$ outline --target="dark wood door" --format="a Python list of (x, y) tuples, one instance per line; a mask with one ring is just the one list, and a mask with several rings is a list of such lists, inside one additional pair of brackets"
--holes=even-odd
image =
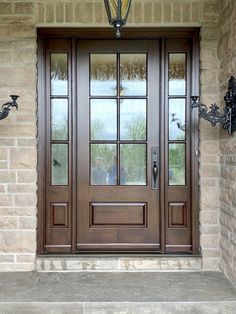
[[(163, 30), (158, 36), (156, 31), (139, 31), (143, 36), (151, 39), (135, 39), (139, 36), (136, 29), (122, 33), (122, 40), (104, 39), (106, 36), (112, 38), (113, 33), (105, 34), (103, 39), (88, 39), (89, 35), (95, 37), (96, 31), (84, 30), (79, 38), (76, 30), (63, 30), (64, 38), (55, 30), (40, 30), (39, 50), (39, 78), (38, 83), (39, 97), (38, 194), (39, 198), (38, 227), (38, 253), (129, 252), (186, 253), (199, 253), (198, 215), (198, 115), (190, 111), (190, 96), (197, 93), (198, 67), (196, 32), (168, 32), (165, 39)], [(104, 36), (97, 30), (97, 36)]]
[(159, 41), (129, 41), (125, 40), (113, 41), (89, 40), (78, 42), (77, 92), (78, 150), (77, 148), (78, 164), (77, 174), (78, 182), (77, 193), (78, 197), (77, 218), (77, 250), (82, 251), (86, 250), (93, 251), (158, 251), (160, 247), (160, 238), (159, 165), (159, 132), (160, 128), (159, 117), (159, 78), (160, 74), (159, 61)]

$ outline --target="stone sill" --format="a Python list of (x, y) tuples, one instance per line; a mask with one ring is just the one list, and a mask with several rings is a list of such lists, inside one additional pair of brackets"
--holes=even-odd
[(163, 271), (167, 270), (180, 271), (198, 271), (202, 270), (202, 260), (201, 256), (183, 255), (185, 256), (175, 256), (151, 255), (145, 256), (139, 255), (133, 256), (118, 256), (104, 255), (106, 256), (91, 255), (70, 256), (38, 256), (36, 260), (36, 271), (122, 271), (132, 271), (136, 272), (141, 271)]

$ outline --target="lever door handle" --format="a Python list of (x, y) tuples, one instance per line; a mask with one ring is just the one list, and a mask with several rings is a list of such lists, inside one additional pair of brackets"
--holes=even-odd
[(156, 189), (157, 187), (157, 183), (158, 169), (157, 164), (155, 161), (153, 164), (153, 188)]
[(159, 160), (158, 155), (158, 148), (156, 147), (152, 147), (151, 156), (152, 172), (152, 189), (156, 190), (157, 189), (158, 181), (158, 158)]

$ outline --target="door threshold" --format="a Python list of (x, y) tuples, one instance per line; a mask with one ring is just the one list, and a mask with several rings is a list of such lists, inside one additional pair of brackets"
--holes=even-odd
[(99, 271), (108, 272), (112, 271), (116, 272), (129, 271), (167, 271), (165, 270), (174, 271), (197, 271), (202, 270), (202, 259), (200, 255), (173, 255), (151, 254), (146, 255), (142, 254), (121, 254), (123, 255), (108, 254), (100, 255), (102, 254), (62, 255), (57, 255), (45, 255), (37, 256), (36, 263), (36, 270), (39, 271)]

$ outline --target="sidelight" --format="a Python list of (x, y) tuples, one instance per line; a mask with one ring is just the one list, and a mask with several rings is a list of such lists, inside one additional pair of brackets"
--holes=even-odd
[(66, 99), (61, 99), (55, 98), (51, 100), (51, 139), (54, 140), (67, 140), (68, 138), (68, 100)]
[(185, 157), (185, 144), (181, 143), (171, 143), (173, 144), (169, 144), (169, 185), (185, 185)]
[(51, 72), (51, 95), (68, 95), (68, 57), (67, 53), (51, 53), (51, 62), (50, 66)]
[(186, 54), (184, 53), (170, 53), (169, 56), (169, 95), (185, 95), (186, 93)]
[(66, 144), (52, 144), (51, 147), (51, 184), (54, 185), (68, 185), (68, 145)]

